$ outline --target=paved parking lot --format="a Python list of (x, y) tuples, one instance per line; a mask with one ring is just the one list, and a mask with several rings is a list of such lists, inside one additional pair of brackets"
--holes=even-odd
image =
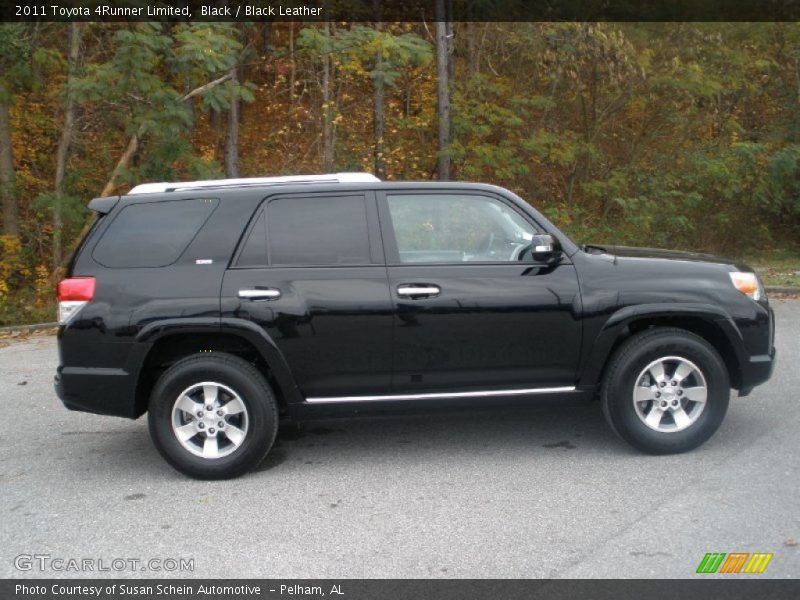
[[(67, 412), (55, 397), (51, 381), (57, 360), (54, 337), (32, 338), (0, 349), (0, 577), (39, 576), (98, 576), (94, 573), (18, 571), (13, 564), (17, 555), (46, 554), (53, 558), (94, 560), (194, 558), (194, 572), (169, 575), (217, 577), (691, 577), (705, 552), (774, 552), (765, 576), (798, 577), (800, 568), (800, 302), (776, 301), (779, 362), (774, 379), (745, 399), (734, 399), (723, 427), (709, 443), (688, 455), (644, 457), (617, 440), (606, 426), (598, 406), (321, 422), (282, 431), (276, 448), (257, 472), (231, 482), (200, 482), (186, 479), (166, 465), (150, 444), (145, 420), (133, 421)], [(110, 575), (163, 576), (163, 572), (124, 572)]]

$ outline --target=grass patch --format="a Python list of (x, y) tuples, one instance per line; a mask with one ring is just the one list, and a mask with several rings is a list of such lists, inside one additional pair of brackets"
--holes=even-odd
[(795, 287), (800, 288), (800, 252), (781, 251), (745, 259), (744, 262), (756, 270), (766, 286)]
[(0, 300), (0, 327), (7, 326), (56, 322), (56, 313), (57, 309), (55, 300), (45, 302), (36, 300), (31, 293), (14, 296)]

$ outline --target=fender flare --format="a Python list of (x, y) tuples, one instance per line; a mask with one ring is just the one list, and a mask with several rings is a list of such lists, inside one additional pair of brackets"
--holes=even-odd
[[(664, 319), (688, 317), (700, 319), (712, 326), (721, 334), (734, 354), (737, 368), (741, 369), (746, 360), (744, 355), (742, 334), (731, 316), (718, 306), (700, 303), (651, 303), (624, 307), (611, 314), (587, 349), (579, 376), (578, 387), (594, 387), (601, 381), (604, 368), (613, 349), (627, 327), (639, 320), (654, 318)], [(732, 376), (732, 382), (736, 379)]]
[(236, 318), (180, 318), (155, 321), (148, 324), (139, 331), (134, 340), (141, 349), (139, 366), (143, 365), (150, 350), (157, 341), (172, 335), (198, 333), (225, 333), (240, 337), (254, 347), (268, 365), (287, 403), (294, 404), (304, 401), (285, 358), (273, 340), (263, 328), (248, 320)]

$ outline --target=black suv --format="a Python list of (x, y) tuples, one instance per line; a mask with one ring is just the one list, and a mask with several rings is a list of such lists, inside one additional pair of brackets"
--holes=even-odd
[(726, 414), (731, 387), (744, 396), (771, 376), (775, 359), (773, 315), (758, 277), (748, 267), (705, 255), (616, 247), (578, 246), (538, 212), (510, 191), (489, 185), (462, 183), (384, 183), (364, 173), (321, 176), (139, 185), (126, 196), (94, 199), (89, 206), (99, 215), (58, 288), (60, 365), (56, 377), (57, 393), (69, 409), (134, 418), (148, 412), (153, 443), (169, 463), (189, 476), (212, 479), (236, 476), (257, 465), (273, 445), (280, 419), (301, 420), (375, 411), (388, 412), (456, 406), (495, 406), (510, 402), (599, 400), (613, 431), (636, 448), (654, 454), (688, 451), (710, 438)]

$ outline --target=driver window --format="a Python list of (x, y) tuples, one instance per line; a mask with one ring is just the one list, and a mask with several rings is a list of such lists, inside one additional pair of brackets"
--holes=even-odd
[(509, 262), (519, 261), (520, 254), (529, 246), (536, 229), (518, 213), (498, 200), (487, 196), (448, 194), (388, 195), (388, 204), (400, 256), (401, 263)]

